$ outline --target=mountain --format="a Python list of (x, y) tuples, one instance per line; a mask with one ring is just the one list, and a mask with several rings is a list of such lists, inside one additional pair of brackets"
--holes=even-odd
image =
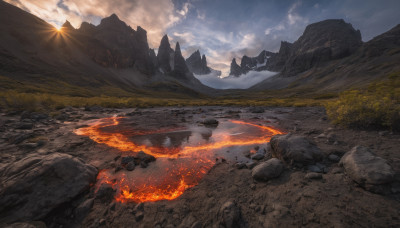
[[(206, 93), (213, 93), (214, 90), (201, 84), (188, 70), (179, 48), (175, 51), (171, 49), (167, 36), (163, 36), (157, 57), (154, 50), (150, 49), (147, 40), (147, 32), (139, 26), (134, 30), (114, 14), (101, 20), (100, 24), (96, 26), (84, 21), (77, 30), (67, 20), (59, 31), (45, 21), (10, 4), (0, 1), (0, 77), (7, 78), (8, 83), (0, 83), (0, 89), (16, 89), (21, 91), (38, 92), (44, 92), (80, 96), (134, 94), (140, 93), (145, 95), (154, 96), (163, 91), (194, 96)], [(175, 66), (173, 60), (177, 60)]]
[(199, 50), (196, 50), (195, 52), (190, 55), (190, 57), (186, 59), (186, 63), (189, 68), (190, 71), (197, 75), (204, 75), (212, 73), (217, 76), (219, 76), (221, 75), (221, 71), (219, 71), (215, 70), (208, 66), (206, 57), (203, 53), (202, 57)]
[(234, 58), (231, 63), (231, 68), (229, 76), (230, 75), (238, 77), (242, 74), (245, 74), (252, 70), (257, 71), (261, 71), (266, 70), (266, 66), (268, 59), (277, 54), (267, 51), (263, 50), (258, 56), (254, 57), (243, 56), (241, 62), (240, 66), (236, 63), (236, 59)]
[(354, 29), (350, 24), (346, 23), (342, 20), (326, 20), (308, 26), (301, 37), (293, 44), (282, 42), (279, 52), (268, 60), (266, 69), (279, 71), (280, 73), (259, 83), (251, 88), (253, 90), (288, 89), (299, 90), (308, 90), (316, 93), (321, 92), (333, 92), (342, 91), (350, 88), (363, 86), (392, 72), (400, 71), (400, 26), (400, 24), (387, 32), (380, 35), (365, 43), (361, 41), (360, 31)]

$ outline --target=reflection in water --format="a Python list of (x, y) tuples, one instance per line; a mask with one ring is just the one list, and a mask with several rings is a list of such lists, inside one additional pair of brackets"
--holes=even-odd
[(186, 189), (197, 185), (200, 180), (211, 168), (215, 164), (216, 158), (222, 156), (228, 160), (235, 160), (244, 162), (249, 159), (242, 156), (242, 151), (249, 150), (256, 145), (262, 145), (269, 141), (272, 136), (284, 133), (272, 127), (259, 125), (255, 123), (236, 120), (223, 121), (213, 130), (200, 126), (176, 127), (167, 129), (147, 130), (135, 130), (133, 126), (128, 124), (130, 119), (118, 117), (99, 119), (88, 127), (76, 130), (75, 134), (87, 136), (98, 143), (102, 143), (119, 150), (126, 154), (133, 155), (140, 151), (154, 156), (158, 159), (146, 169), (136, 169), (131, 172), (121, 171), (115, 174), (113, 170), (102, 170), (98, 176), (98, 186), (103, 183), (111, 184), (117, 191), (116, 200), (122, 202), (132, 201), (139, 202), (166, 200), (171, 200), (180, 196)]

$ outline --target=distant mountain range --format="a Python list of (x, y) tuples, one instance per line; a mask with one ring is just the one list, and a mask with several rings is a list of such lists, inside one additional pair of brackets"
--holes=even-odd
[[(149, 48), (146, 31), (139, 26), (135, 30), (119, 19), (115, 14), (101, 20), (100, 24), (96, 26), (85, 22), (76, 30), (67, 20), (59, 32), (51, 25), (39, 18), (1, 0), (0, 2), (0, 88), (36, 92), (44, 92), (77, 96), (110, 95), (122, 95), (143, 94), (151, 96), (163, 96), (167, 93), (181, 96), (198, 97), (204, 94), (215, 95), (222, 92), (203, 85), (193, 74), (201, 75), (216, 71), (207, 66), (206, 56), (197, 51), (185, 60), (182, 55), (179, 43), (172, 50), (167, 34), (162, 38), (157, 55), (154, 50)], [(307, 26), (302, 36), (295, 43), (282, 42), (278, 53), (263, 50), (257, 57), (243, 56), (240, 65), (233, 59), (231, 65), (231, 75), (238, 77), (252, 70), (259, 71), (267, 70), (278, 73), (254, 86), (249, 90), (294, 89), (313, 91), (339, 91), (356, 86), (361, 86), (371, 81), (394, 71), (400, 71), (400, 25), (381, 35), (365, 43), (361, 42), (361, 33), (343, 20), (326, 20)]]
[(243, 56), (241, 65), (239, 67), (234, 58), (231, 65), (231, 75), (237, 76), (246, 73), (250, 70), (255, 70), (259, 71), (264, 70), (279, 72), (276, 76), (269, 78), (249, 89), (254, 90), (269, 90), (289, 88), (292, 89), (308, 89), (314, 92), (321, 91), (341, 91), (353, 87), (362, 86), (372, 81), (395, 71), (400, 71), (400, 25), (396, 26), (388, 32), (384, 33), (365, 43), (362, 42), (360, 31), (353, 28), (351, 24), (347, 23), (341, 19), (331, 19), (308, 25), (303, 34), (298, 40), (293, 43), (282, 41), (280, 48), (278, 53), (274, 53), (262, 51), (259, 56), (251, 58)]

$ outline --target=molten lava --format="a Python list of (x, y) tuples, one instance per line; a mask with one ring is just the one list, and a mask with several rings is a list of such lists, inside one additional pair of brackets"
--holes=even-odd
[(105, 144), (126, 153), (134, 153), (142, 151), (157, 158), (157, 161), (147, 169), (136, 169), (131, 172), (122, 172), (114, 173), (114, 170), (102, 170), (98, 176), (98, 186), (104, 183), (111, 185), (117, 191), (116, 200), (120, 202), (143, 202), (163, 200), (171, 200), (180, 196), (185, 190), (198, 184), (201, 179), (212, 167), (215, 163), (217, 155), (222, 149), (226, 148), (251, 146), (263, 144), (269, 141), (272, 136), (278, 134), (283, 134), (283, 132), (272, 127), (264, 126), (249, 122), (234, 120), (227, 121), (219, 124), (227, 128), (219, 129), (215, 129), (209, 139), (187, 140), (179, 146), (145, 145), (147, 144), (134, 142), (131, 138), (142, 135), (167, 134), (171, 132), (182, 131), (184, 128), (168, 129), (160, 129), (156, 131), (138, 131), (120, 132), (106, 131), (111, 127), (117, 127), (120, 123), (121, 117), (112, 117), (98, 120), (87, 127), (76, 130), (75, 134), (87, 136), (95, 142)]

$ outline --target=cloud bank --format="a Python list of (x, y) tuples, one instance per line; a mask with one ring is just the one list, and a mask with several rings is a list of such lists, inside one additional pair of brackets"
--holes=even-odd
[(276, 72), (264, 71), (259, 72), (255, 71), (251, 71), (246, 74), (242, 75), (239, 77), (233, 77), (233, 76), (222, 78), (218, 77), (215, 72), (205, 75), (195, 75), (195, 77), (203, 83), (203, 84), (213, 88), (220, 89), (246, 89), (272, 76), (277, 74)]

